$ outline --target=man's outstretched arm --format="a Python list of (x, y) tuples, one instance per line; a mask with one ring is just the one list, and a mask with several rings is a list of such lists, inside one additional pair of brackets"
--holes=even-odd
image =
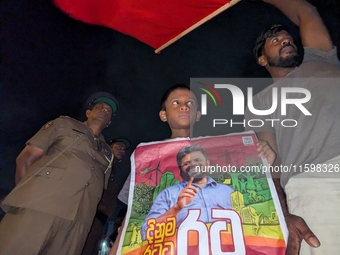
[(303, 46), (318, 49), (327, 52), (333, 48), (333, 44), (330, 37), (329, 33), (320, 16), (315, 7), (306, 1), (304, 0), (264, 0), (264, 2), (271, 4), (277, 8), (281, 11), (294, 23), (299, 27), (302, 44)]

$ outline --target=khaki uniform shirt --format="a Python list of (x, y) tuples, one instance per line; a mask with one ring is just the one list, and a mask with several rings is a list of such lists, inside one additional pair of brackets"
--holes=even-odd
[(78, 220), (90, 229), (90, 227), (95, 214), (97, 205), (100, 200), (103, 189), (105, 176), (109, 176), (111, 169), (107, 169), (113, 157), (110, 147), (106, 144), (103, 136), (96, 137), (86, 123), (78, 121), (69, 117), (61, 116), (61, 117), (49, 122), (29, 140), (26, 144), (35, 146), (45, 151), (44, 155), (31, 166), (23, 178), (8, 196), (4, 199), (3, 204), (6, 212), (10, 212), (11, 208), (15, 207), (26, 208), (54, 215), (69, 220)]

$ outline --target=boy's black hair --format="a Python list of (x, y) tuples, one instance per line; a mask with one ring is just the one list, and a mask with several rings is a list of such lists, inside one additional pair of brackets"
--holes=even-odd
[(280, 24), (274, 24), (268, 29), (262, 32), (260, 36), (257, 39), (254, 47), (253, 52), (257, 60), (263, 53), (263, 49), (267, 38), (275, 36), (278, 33), (284, 30), (288, 32), (287, 28), (284, 26)]
[(193, 93), (190, 89), (190, 86), (185, 84), (177, 84), (175, 85), (174, 85), (167, 90), (163, 95), (161, 99), (161, 110), (166, 110), (166, 108), (165, 103), (171, 93), (177, 89), (184, 89), (192, 92)]

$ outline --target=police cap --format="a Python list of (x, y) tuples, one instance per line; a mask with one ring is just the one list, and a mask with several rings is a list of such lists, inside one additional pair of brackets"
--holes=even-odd
[(107, 92), (97, 92), (93, 94), (87, 99), (86, 104), (87, 109), (92, 109), (95, 104), (101, 102), (107, 103), (111, 107), (112, 111), (112, 114), (115, 114), (118, 109), (119, 105), (117, 100), (114, 96)]
[(124, 136), (119, 136), (119, 137), (112, 139), (107, 143), (110, 145), (110, 146), (115, 143), (117, 142), (121, 142), (125, 144), (127, 150), (128, 149), (129, 149), (131, 145), (131, 142)]

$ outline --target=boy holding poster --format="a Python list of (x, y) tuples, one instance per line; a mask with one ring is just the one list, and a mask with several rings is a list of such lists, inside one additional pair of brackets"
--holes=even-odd
[[(174, 85), (163, 95), (161, 103), (162, 105), (162, 109), (159, 114), (161, 120), (168, 123), (171, 130), (171, 139), (178, 138), (187, 138), (192, 136), (194, 123), (200, 119), (201, 114), (197, 107), (198, 105), (196, 96), (190, 91), (190, 87), (186, 85)], [(274, 152), (265, 141), (259, 141), (258, 146), (259, 156), (266, 158), (269, 164), (273, 162), (276, 156)], [(124, 203), (128, 204), (128, 186), (124, 185), (119, 197)], [(123, 231), (121, 230), (111, 250), (110, 255), (116, 255), (117, 253), (119, 242)], [(193, 185), (193, 178), (190, 178), (186, 183), (185, 187), (193, 192), (192, 197), (194, 197), (196, 193), (193, 191), (198, 188)], [(121, 228), (122, 230), (124, 227), (124, 222)], [(121, 195), (125, 193), (125, 197)]]

